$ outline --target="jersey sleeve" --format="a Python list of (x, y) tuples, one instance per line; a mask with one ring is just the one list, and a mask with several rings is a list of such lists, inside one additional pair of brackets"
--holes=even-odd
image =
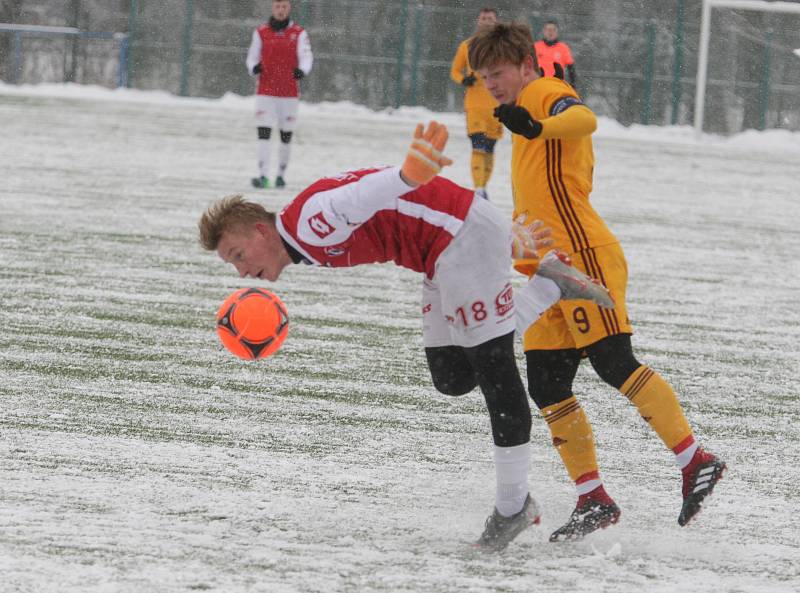
[(589, 108), (585, 106), (573, 88), (567, 83), (560, 79), (547, 77), (536, 80), (531, 92), (523, 93), (519, 104), (526, 109), (531, 116), (542, 124), (542, 130), (539, 139), (558, 138), (565, 139), (578, 138), (590, 135), (595, 131), (597, 124), (596, 116)]
[(253, 75), (253, 68), (261, 62), (262, 44), (262, 40), (257, 29), (253, 33), (250, 46), (246, 58), (246, 64), (249, 74)]
[[(581, 104), (580, 98), (572, 87), (562, 80), (552, 77), (545, 77), (536, 81), (535, 91), (523, 94), (521, 104), (535, 118), (540, 120), (557, 114), (554, 109), (559, 101), (576, 101)], [(564, 111), (561, 107), (559, 112)]]
[(307, 31), (303, 30), (298, 37), (297, 48), (298, 67), (307, 75), (311, 71), (313, 63), (313, 54), (311, 48), (310, 40)]
[(462, 42), (459, 46), (452, 62), (451, 67), (450, 76), (453, 81), (458, 84), (461, 84), (465, 75), (464, 72), (468, 67), (468, 59), (467, 55), (468, 49), (466, 42)]
[[(597, 119), (593, 112), (580, 101), (571, 97), (567, 97), (554, 105), (568, 105), (563, 110), (547, 118), (541, 119), (542, 129), (540, 138), (576, 139), (591, 135), (597, 129)], [(576, 105), (574, 109), (568, 108)]]
[(312, 246), (329, 246), (343, 243), (360, 226), (381, 210), (397, 209), (397, 198), (414, 190), (401, 179), (399, 167), (390, 167), (362, 177), (354, 182), (315, 194), (306, 201), (301, 211), (297, 227), (298, 239)]

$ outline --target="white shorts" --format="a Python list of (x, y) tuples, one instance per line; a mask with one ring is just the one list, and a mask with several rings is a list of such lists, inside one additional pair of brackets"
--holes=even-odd
[(472, 347), (515, 331), (513, 291), (511, 285), (511, 222), (487, 200), (475, 199), (462, 226), (450, 244), (439, 256), (432, 280), (424, 279), (422, 292), (423, 328), (424, 347), (451, 346)]
[(256, 119), (258, 127), (273, 127), (277, 124), (278, 130), (287, 132), (295, 130), (299, 103), (298, 97), (278, 97), (263, 95), (256, 95)]

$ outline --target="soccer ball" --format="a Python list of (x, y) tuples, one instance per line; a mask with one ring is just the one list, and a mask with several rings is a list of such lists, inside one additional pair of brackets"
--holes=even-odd
[(278, 296), (267, 290), (256, 288), (243, 288), (230, 295), (219, 308), (216, 319), (216, 329), (222, 343), (231, 353), (243, 359), (252, 360), (264, 358), (273, 354), (280, 348), (288, 333), (288, 315), (284, 304)]

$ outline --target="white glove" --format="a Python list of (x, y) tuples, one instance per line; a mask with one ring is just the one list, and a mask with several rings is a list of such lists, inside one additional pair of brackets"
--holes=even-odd
[(527, 218), (525, 214), (521, 214), (512, 222), (512, 236), (511, 251), (513, 259), (539, 259), (537, 251), (549, 247), (554, 243), (551, 238), (551, 230), (545, 226), (543, 222), (539, 220), (535, 220), (528, 224), (524, 223)]

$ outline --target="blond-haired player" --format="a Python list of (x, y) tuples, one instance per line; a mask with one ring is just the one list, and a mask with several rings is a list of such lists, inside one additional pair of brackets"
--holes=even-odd
[[(582, 356), (587, 356), (598, 376), (624, 394), (673, 453), (683, 476), (683, 504), (677, 521), (684, 526), (699, 512), (704, 498), (710, 494), (725, 468), (724, 463), (698, 446), (672, 387), (656, 372), (634, 358), (630, 336), (632, 332), (625, 306), (627, 266), (621, 245), (589, 202), (594, 162), (591, 135), (596, 127), (596, 118), (570, 85), (557, 78), (541, 78), (528, 27), (519, 24), (501, 25), (479, 33), (470, 44), (469, 60), (484, 78), (487, 88), (501, 104), (495, 114), (512, 133), (512, 178), (515, 212), (543, 222), (552, 229), (555, 246), (571, 255), (574, 264), (609, 287), (617, 306), (612, 310), (576, 301), (562, 302), (551, 308), (525, 333), (524, 344), (530, 393), (548, 424), (553, 441), (577, 489), (578, 503), (568, 522), (552, 534), (551, 541), (578, 538), (618, 521), (621, 511), (605, 490), (598, 471), (592, 429), (571, 387)], [(537, 262), (519, 260), (514, 263), (520, 271), (532, 273)]]
[[(495, 144), (502, 137), (503, 127), (492, 115), (498, 103), (486, 89), (481, 77), (471, 66), (468, 58), (469, 38), (459, 45), (451, 65), (451, 79), (465, 88), (463, 105), (466, 116), (467, 133), (472, 145), (471, 164), (471, 172), (476, 194), (484, 198), (489, 198), (486, 189), (493, 170)], [(476, 26), (477, 33), (497, 24), (497, 9), (485, 7), (479, 11)]]

